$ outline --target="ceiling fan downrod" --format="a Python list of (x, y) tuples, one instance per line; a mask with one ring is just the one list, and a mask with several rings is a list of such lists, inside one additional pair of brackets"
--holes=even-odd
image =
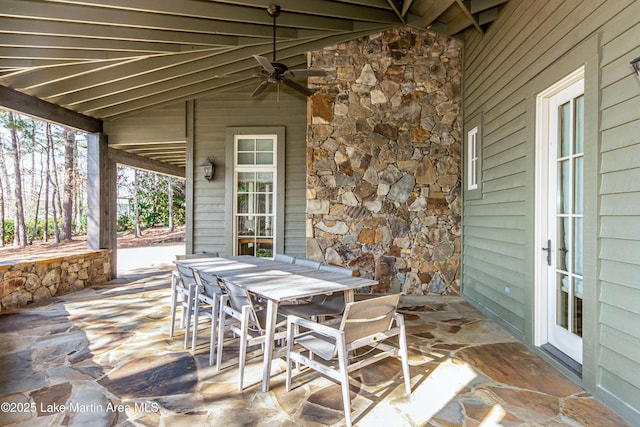
[(279, 5), (274, 4), (270, 4), (267, 9), (268, 14), (272, 17), (273, 17), (273, 62), (276, 62), (276, 18), (280, 15), (281, 9)]

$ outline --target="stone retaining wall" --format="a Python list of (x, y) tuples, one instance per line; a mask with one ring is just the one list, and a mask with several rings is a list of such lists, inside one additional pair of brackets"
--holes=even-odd
[(111, 250), (100, 250), (60, 255), (53, 258), (26, 260), (6, 261), (0, 262), (0, 312), (4, 312), (36, 302), (83, 289), (88, 286), (105, 282), (110, 280), (110, 258)]
[(403, 27), (311, 52), (311, 68), (327, 69), (327, 76), (309, 79), (320, 90), (310, 98), (310, 122), (308, 130), (307, 171), (307, 257), (359, 269), (364, 275), (379, 280), (375, 292), (401, 291), (406, 294), (458, 294), (461, 239), (461, 88), (462, 42), (426, 31)]

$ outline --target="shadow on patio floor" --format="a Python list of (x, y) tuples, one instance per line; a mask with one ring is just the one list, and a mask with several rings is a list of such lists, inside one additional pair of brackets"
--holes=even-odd
[[(317, 375), (304, 372), (294, 377), (294, 389), (287, 394), (284, 385), (284, 360), (274, 360), (270, 393), (260, 392), (261, 356), (249, 361), (245, 374), (245, 391), (237, 392), (237, 371), (233, 366), (233, 345), (225, 346), (226, 367), (218, 372), (208, 365), (208, 332), (202, 331), (195, 355), (183, 349), (183, 332), (169, 340), (169, 264), (152, 274), (137, 274), (51, 300), (44, 305), (28, 307), (0, 317), (0, 425), (67, 425), (262, 426), (344, 425), (340, 387)], [(351, 382), (353, 415), (357, 426), (534, 426), (623, 426), (627, 424), (459, 297), (405, 297), (400, 310), (407, 322), (410, 352), (412, 395), (404, 396), (399, 362), (389, 359), (355, 374)]]

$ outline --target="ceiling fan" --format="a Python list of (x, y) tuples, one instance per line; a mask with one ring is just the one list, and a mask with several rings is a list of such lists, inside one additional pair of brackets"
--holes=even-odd
[(273, 62), (263, 56), (257, 55), (252, 55), (261, 66), (259, 77), (266, 77), (266, 80), (260, 83), (251, 96), (256, 97), (263, 93), (269, 85), (283, 83), (309, 97), (316, 91), (294, 80), (296, 78), (304, 78), (312, 76), (326, 76), (326, 70), (309, 69), (291, 70), (284, 64), (276, 61), (276, 19), (280, 14), (281, 9), (279, 5), (272, 4), (267, 7), (267, 12), (273, 19)]

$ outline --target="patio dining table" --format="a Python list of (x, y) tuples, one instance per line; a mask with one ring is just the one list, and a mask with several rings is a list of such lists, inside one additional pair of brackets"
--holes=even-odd
[(375, 280), (359, 277), (348, 276), (338, 273), (314, 269), (293, 264), (277, 262), (267, 258), (261, 258), (250, 256), (232, 256), (228, 257), (207, 258), (175, 261), (175, 263), (190, 267), (206, 274), (214, 275), (220, 279), (244, 287), (251, 293), (267, 301), (266, 338), (264, 357), (262, 388), (264, 392), (269, 391), (271, 363), (273, 358), (274, 340), (278, 307), (281, 302), (301, 299), (317, 295), (328, 294), (335, 292), (344, 292), (346, 302), (353, 301), (355, 289), (379, 284)]

